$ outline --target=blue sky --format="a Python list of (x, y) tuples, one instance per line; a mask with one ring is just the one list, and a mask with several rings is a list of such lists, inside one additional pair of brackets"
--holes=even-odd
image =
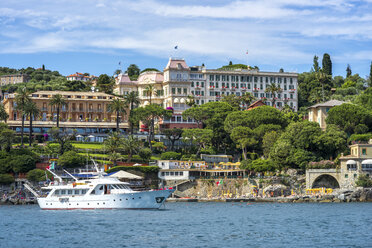
[[(315, 54), (321, 58), (324, 52), (330, 53), (333, 64), (334, 75), (344, 75), (347, 64), (351, 64), (352, 72), (367, 77), (372, 59), (372, 0), (351, 1), (347, 0), (251, 0), (229, 1), (213, 0), (164, 1), (156, 0), (62, 0), (0, 0), (0, 66), (19, 68), (30, 66), (38, 68), (44, 63), (48, 69), (60, 71), (64, 76), (76, 72), (88, 72), (95, 75), (104, 73), (112, 74), (117, 68), (120, 60), (124, 69), (133, 62), (143, 69), (147, 67), (164, 68), (170, 56), (183, 57), (189, 65), (199, 65), (203, 63), (210, 69), (219, 67), (226, 64), (231, 60), (235, 63), (246, 63), (259, 66), (262, 71), (278, 71), (281, 67), (288, 71), (298, 72), (309, 71)], [(174, 45), (178, 45), (179, 50), (174, 50)]]

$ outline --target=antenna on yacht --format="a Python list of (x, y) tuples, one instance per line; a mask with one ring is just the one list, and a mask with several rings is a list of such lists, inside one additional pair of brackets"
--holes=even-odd
[(91, 158), (92, 161), (98, 174), (98, 177), (101, 178), (103, 177), (103, 172), (99, 170), (97, 163), (95, 162), (93, 158)]
[(52, 174), (58, 179), (61, 184), (63, 180), (62, 179), (62, 178), (55, 173), (53, 172), (48, 168), (46, 170), (50, 172)]
[(62, 170), (64, 171), (71, 177), (76, 181), (77, 181), (79, 180), (67, 171), (64, 169)]

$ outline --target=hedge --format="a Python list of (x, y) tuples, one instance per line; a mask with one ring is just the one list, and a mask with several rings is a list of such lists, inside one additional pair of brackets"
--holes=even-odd
[(106, 171), (106, 173), (110, 173), (115, 172), (122, 170), (126, 171), (131, 170), (140, 172), (145, 173), (156, 173), (159, 171), (159, 167), (157, 166), (116, 166)]

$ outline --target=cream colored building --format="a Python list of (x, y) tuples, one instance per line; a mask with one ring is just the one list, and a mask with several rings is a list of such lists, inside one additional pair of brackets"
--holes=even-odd
[(12, 75), (4, 75), (0, 76), (0, 86), (8, 85), (11, 84), (24, 83), (29, 81), (30, 78), (31, 77), (26, 74), (16, 74)]
[[(68, 105), (60, 107), (60, 127), (67, 129), (76, 129), (81, 136), (96, 135), (98, 138), (91, 138), (91, 140), (101, 141), (104, 134), (116, 129), (116, 113), (112, 114), (108, 112), (108, 106), (115, 97), (111, 95), (99, 92), (80, 92), (58, 91), (38, 91), (30, 95), (32, 101), (36, 103), (41, 112), (39, 117), (33, 121), (34, 132), (41, 134), (45, 133), (52, 127), (56, 127), (57, 109), (49, 105), (51, 99), (54, 95), (58, 94), (62, 95)], [(16, 110), (15, 94), (6, 94), (4, 100), (4, 106), (9, 116), (8, 125), (19, 132), (21, 125), (21, 113)], [(127, 129), (128, 127), (126, 114), (121, 118), (120, 129)], [(29, 120), (25, 121), (26, 132), (28, 130)]]
[[(282, 108), (286, 103), (297, 112), (298, 106), (297, 81), (298, 74), (286, 72), (262, 72), (258, 70), (239, 69), (233, 70), (222, 70), (208, 69), (204, 66), (195, 66), (189, 67), (186, 63), (184, 59), (174, 58), (170, 58), (163, 72), (145, 72), (140, 75), (137, 81), (131, 81), (128, 75), (118, 75), (116, 82), (116, 86), (114, 92), (121, 95), (125, 95), (132, 91), (138, 91), (141, 101), (141, 105), (145, 105), (149, 104), (150, 98), (145, 92), (146, 87), (153, 84), (157, 92), (151, 96), (151, 102), (161, 105), (165, 108), (170, 107), (174, 108), (174, 115), (168, 120), (164, 120), (162, 125), (169, 128), (178, 127), (195, 127), (196, 123), (192, 120), (184, 120), (181, 113), (189, 107), (187, 104), (188, 96), (193, 96), (197, 105), (199, 105), (209, 102), (219, 101), (225, 95), (231, 95), (242, 96), (245, 92), (249, 92), (258, 99), (263, 100), (266, 105), (272, 105), (271, 99), (275, 97), (276, 101), (275, 107)], [(273, 82), (283, 90), (274, 96), (264, 91)]]
[(308, 111), (309, 121), (317, 122), (323, 130), (326, 129), (326, 121), (325, 121), (328, 115), (328, 111), (335, 106), (338, 106), (346, 102), (335, 100), (331, 100), (324, 103), (322, 103), (316, 104), (308, 108)]

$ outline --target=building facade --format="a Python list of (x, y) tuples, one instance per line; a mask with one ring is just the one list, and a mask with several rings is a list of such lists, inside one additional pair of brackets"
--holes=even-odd
[[(44, 134), (51, 128), (56, 126), (57, 110), (55, 106), (50, 106), (50, 101), (53, 96), (57, 94), (62, 95), (67, 104), (60, 109), (60, 127), (67, 129), (75, 129), (81, 136), (95, 135), (98, 137), (90, 140), (101, 141), (105, 135), (116, 128), (116, 114), (108, 112), (108, 106), (115, 97), (111, 95), (99, 92), (79, 92), (57, 91), (38, 91), (30, 95), (32, 101), (36, 103), (41, 112), (39, 117), (33, 120), (33, 131), (38, 134)], [(4, 96), (4, 107), (9, 115), (9, 119), (7, 123), (14, 130), (19, 131), (21, 126), (21, 121), (22, 115), (16, 108), (15, 94), (9, 94)], [(127, 116), (121, 116), (120, 129), (128, 129)], [(28, 131), (29, 120), (25, 120), (25, 131)]]
[(29, 81), (30, 80), (30, 76), (26, 74), (14, 74), (12, 75), (4, 75), (0, 76), (0, 85), (2, 86), (11, 84), (24, 83)]
[(90, 81), (95, 79), (98, 78), (92, 75), (84, 75), (86, 74), (76, 72), (75, 74), (72, 74), (68, 76), (66, 76), (66, 78), (68, 81), (72, 81), (77, 80), (87, 82), (85, 81)]
[[(148, 71), (140, 75), (137, 81), (131, 81), (127, 75), (118, 75), (116, 82), (116, 87), (114, 92), (121, 95), (127, 94), (132, 91), (138, 91), (142, 105), (150, 104), (150, 98), (152, 103), (159, 104), (165, 108), (169, 107), (173, 108), (174, 112), (172, 118), (163, 120), (162, 126), (170, 128), (179, 127), (195, 127), (196, 123), (191, 119), (184, 120), (181, 113), (188, 108), (187, 102), (189, 97), (192, 96), (196, 104), (200, 105), (205, 103), (218, 101), (224, 96), (232, 95), (241, 96), (246, 92), (251, 93), (257, 100), (261, 100), (267, 105), (271, 106), (275, 97), (275, 107), (280, 109), (287, 104), (297, 112), (298, 106), (297, 81), (298, 74), (285, 72), (262, 72), (256, 69), (250, 70), (246, 69), (224, 70), (208, 69), (204, 66), (197, 66), (189, 67), (186, 63), (184, 59), (174, 58), (170, 58), (163, 72)], [(264, 91), (273, 82), (283, 90), (273, 95)], [(151, 97), (147, 94), (146, 89), (147, 85), (153, 85), (155, 89), (154, 93)]]
[(328, 115), (328, 111), (332, 108), (336, 106), (338, 106), (346, 102), (335, 100), (331, 100), (324, 103), (322, 103), (316, 104), (308, 108), (308, 115), (309, 121), (317, 122), (323, 130), (326, 129), (326, 121), (325, 121)]

